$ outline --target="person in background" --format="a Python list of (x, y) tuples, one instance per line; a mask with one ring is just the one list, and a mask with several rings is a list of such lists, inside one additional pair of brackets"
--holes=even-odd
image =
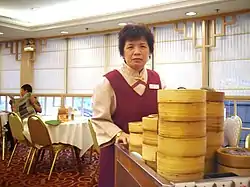
[[(9, 102), (12, 112), (17, 112), (18, 110), (20, 115), (21, 113), (21, 119), (23, 119), (35, 113), (41, 113), (42, 111), (41, 105), (40, 104), (36, 97), (31, 95), (32, 91), (32, 86), (28, 84), (25, 84), (21, 87), (20, 92), (20, 97), (22, 98), (27, 97), (26, 102), (25, 101), (23, 105), (15, 105), (15, 101), (14, 97), (10, 96), (11, 100)], [(9, 124), (9, 121), (6, 125), (7, 130), (9, 130), (6, 133), (7, 141), (10, 141), (10, 150), (13, 150), (14, 146), (14, 141)], [(26, 107), (28, 105), (25, 103), (30, 103), (31, 105), (31, 107), (30, 106)], [(33, 109), (28, 109), (28, 107), (31, 108), (32, 108)], [(27, 95), (30, 94), (30, 96)]]
[(149, 28), (144, 25), (136, 24), (128, 24), (119, 33), (119, 50), (120, 54), (124, 60), (124, 63), (119, 70), (114, 70), (106, 74), (100, 84), (94, 89), (93, 100), (93, 110), (92, 123), (97, 137), (98, 143), (101, 147), (100, 160), (100, 168), (99, 187), (114, 187), (114, 143), (120, 143), (127, 144), (129, 140), (128, 122), (142, 121), (142, 117), (158, 113), (157, 106), (157, 90), (162, 88), (162, 83), (158, 74), (155, 71), (144, 68), (154, 50), (154, 38)]
[[(31, 104), (33, 107), (36, 113), (42, 113), (42, 110), (41, 105), (35, 96), (31, 95), (30, 99), (29, 99)], [(20, 92), (20, 96), (23, 97), (28, 93), (30, 93), (31, 94), (33, 90), (31, 85), (27, 84), (25, 84), (21, 87)]]

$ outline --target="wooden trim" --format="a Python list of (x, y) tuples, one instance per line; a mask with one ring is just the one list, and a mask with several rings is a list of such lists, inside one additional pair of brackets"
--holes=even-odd
[[(38, 93), (34, 93), (35, 96), (46, 97), (92, 97), (92, 94), (50, 94)], [(6, 96), (10, 95), (15, 96), (19, 96), (19, 94), (17, 93), (0, 93), (0, 96)]]
[[(39, 97), (92, 97), (92, 94), (46, 94), (42, 93), (40, 94), (38, 93), (33, 94)], [(234, 101), (232, 100), (241, 101), (250, 101), (250, 96), (225, 96), (225, 100), (230, 100)], [(6, 96), (10, 95), (15, 96), (19, 96), (19, 94), (17, 93), (0, 93), (0, 96)]]
[(202, 87), (209, 87), (209, 77), (208, 73), (209, 55), (209, 47), (208, 49), (207, 44), (209, 40), (209, 26), (208, 22), (210, 21), (202, 20)]
[(230, 100), (243, 101), (250, 101), (250, 96), (227, 96), (226, 95), (225, 100)]

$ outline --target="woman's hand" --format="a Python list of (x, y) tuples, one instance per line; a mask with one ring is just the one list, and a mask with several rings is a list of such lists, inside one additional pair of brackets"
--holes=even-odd
[(116, 138), (115, 144), (116, 143), (128, 144), (129, 142), (129, 134), (124, 133), (126, 132), (121, 132), (121, 134), (117, 137)]

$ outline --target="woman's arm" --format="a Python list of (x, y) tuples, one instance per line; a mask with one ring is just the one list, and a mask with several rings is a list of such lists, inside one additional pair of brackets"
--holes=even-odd
[(114, 124), (112, 119), (111, 117), (114, 112), (116, 107), (116, 103), (114, 91), (109, 82), (105, 77), (101, 82), (94, 90), (93, 97), (92, 96), (93, 102), (93, 116), (92, 118), (93, 126), (95, 130), (97, 136), (98, 144), (101, 145), (110, 142), (121, 130), (118, 126)]

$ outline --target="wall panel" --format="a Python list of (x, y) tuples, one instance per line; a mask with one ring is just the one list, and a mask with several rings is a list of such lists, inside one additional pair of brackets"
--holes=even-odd
[[(250, 72), (249, 74), (250, 66), (250, 55), (249, 51), (250, 47), (250, 14), (237, 15), (236, 19), (236, 23), (232, 25), (227, 26), (225, 36), (217, 37), (216, 42), (216, 47), (210, 49), (210, 65), (209, 69), (210, 75), (210, 86), (216, 89), (223, 91), (228, 95), (250, 95)], [(219, 18), (216, 23), (217, 33), (221, 33), (221, 26), (222, 22)], [(229, 21), (230, 17), (226, 19)]]
[[(192, 39), (189, 38), (192, 37), (192, 23), (188, 22), (186, 26), (186, 35), (188, 38), (187, 40), (184, 36), (184, 32), (178, 32), (174, 30), (174, 25), (172, 24), (160, 27), (156, 27), (155, 32), (155, 50), (154, 54), (155, 70), (159, 73), (161, 77), (166, 83), (166, 88), (176, 88), (182, 86), (189, 88), (200, 88), (202, 84), (201, 65), (201, 49), (195, 49)], [(201, 24), (197, 23), (197, 29), (196, 33), (197, 41), (197, 45), (201, 45)], [(179, 23), (178, 28), (182, 28), (185, 26)]]
[[(12, 54), (10, 48), (6, 48), (5, 45), (5, 43), (1, 43), (0, 58), (0, 92), (15, 93), (19, 93), (20, 87), (20, 64), (21, 62), (16, 60), (15, 54)], [(13, 42), (13, 52), (15, 53), (16, 43), (17, 42)], [(19, 41), (19, 46), (18, 53), (19, 51), (19, 56), (20, 58), (21, 48), (21, 44)], [(10, 43), (7, 45), (10, 46)]]
[(65, 93), (65, 75), (66, 77), (65, 71), (66, 65), (67, 44), (65, 39), (53, 39), (47, 41), (47, 44), (42, 46), (41, 50), (37, 49), (36, 58), (36, 60), (34, 66), (34, 92), (41, 93)]
[(105, 35), (97, 35), (95, 36), (87, 36), (79, 38), (70, 39), (69, 42), (68, 70), (67, 85), (68, 83), (68, 93), (92, 93), (93, 88), (99, 83), (104, 73), (104, 69), (106, 56), (105, 41)]

